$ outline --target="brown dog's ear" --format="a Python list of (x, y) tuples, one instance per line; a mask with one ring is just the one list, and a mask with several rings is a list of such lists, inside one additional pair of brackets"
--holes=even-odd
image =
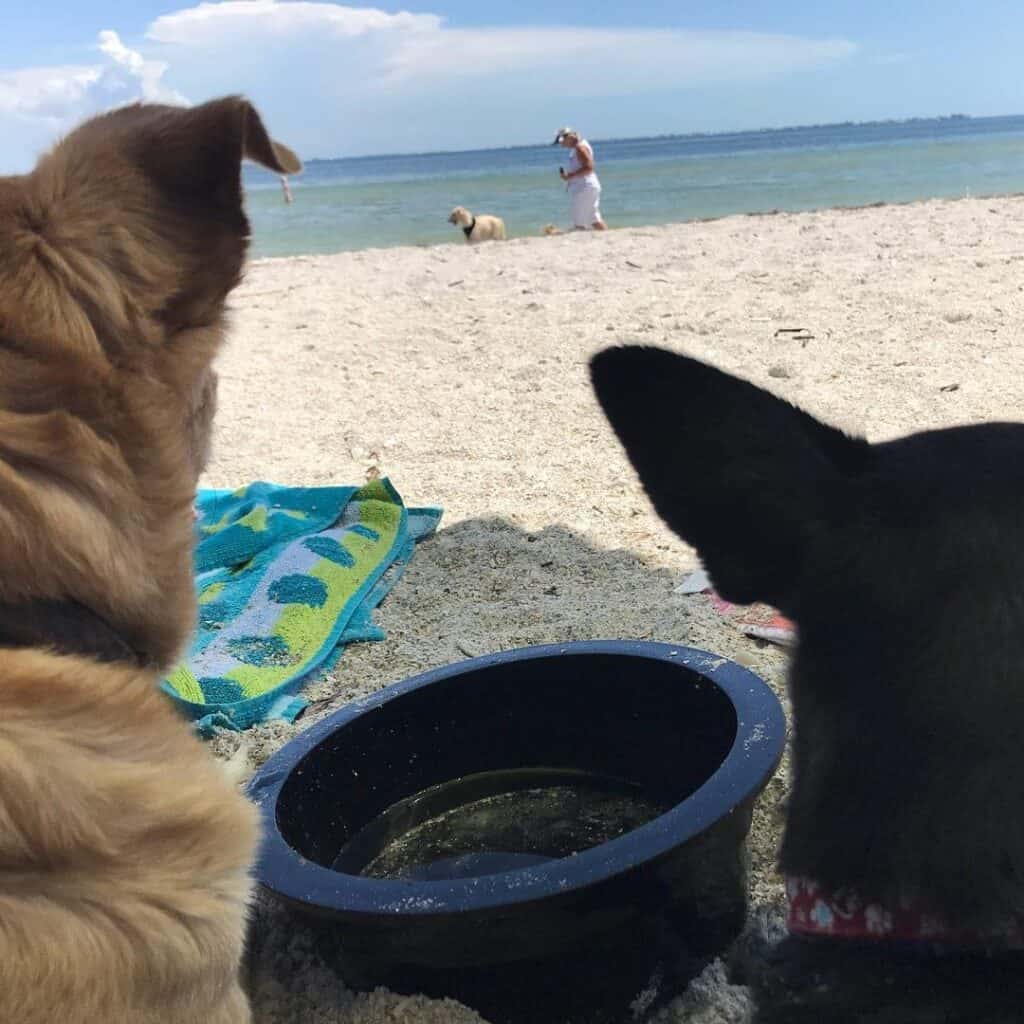
[(243, 97), (231, 96), (188, 108), (142, 105), (125, 114), (125, 128), (132, 129), (128, 143), (136, 160), (150, 176), (177, 197), (203, 197), (234, 201), (241, 197), (241, 163), (246, 157), (280, 174), (295, 174), (302, 170), (302, 163), (290, 148), (271, 139), (256, 109)]
[(238, 100), (244, 109), (243, 155), (270, 169), (283, 174), (296, 174), (302, 171), (302, 163), (294, 152), (288, 147), (270, 138), (255, 108), (245, 100)]
[[(132, 266), (131, 275), (119, 275), (121, 285), (132, 281), (132, 304), (157, 317), (166, 332), (217, 321), (225, 295), (238, 283), (251, 232), (244, 201), (242, 162), (249, 158), (279, 174), (295, 174), (303, 166), (291, 149), (271, 139), (256, 109), (244, 97), (230, 96), (192, 107), (141, 104), (120, 108), (84, 123), (58, 146), (45, 169), (51, 191), (77, 198), (78, 208), (62, 211), (63, 222), (79, 224), (86, 240), (79, 245), (100, 263), (118, 268)], [(118, 322), (102, 326), (103, 337), (121, 337), (126, 325)], [(112, 230), (96, 233), (95, 224), (105, 218)]]

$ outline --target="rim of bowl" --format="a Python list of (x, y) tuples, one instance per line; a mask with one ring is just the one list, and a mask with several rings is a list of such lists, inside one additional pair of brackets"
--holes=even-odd
[[(672, 850), (704, 832), (765, 785), (781, 759), (786, 736), (785, 716), (778, 698), (761, 678), (727, 658), (694, 648), (660, 642), (603, 640), (534, 646), (490, 654), (445, 666), (393, 684), (339, 709), (286, 744), (263, 765), (248, 785), (249, 794), (261, 811), (265, 831), (255, 871), (259, 884), (289, 901), (341, 915), (444, 915), (509, 906), (566, 894), (625, 873)], [(450, 678), (502, 664), (573, 655), (619, 655), (665, 662), (696, 672), (722, 689), (732, 704), (737, 718), (736, 737), (719, 767), (696, 791), (655, 819), (619, 837), (566, 858), (512, 872), (444, 881), (382, 880), (344, 874), (308, 860), (286, 842), (277, 825), (277, 803), (282, 788), (296, 766), (330, 734), (397, 697)]]

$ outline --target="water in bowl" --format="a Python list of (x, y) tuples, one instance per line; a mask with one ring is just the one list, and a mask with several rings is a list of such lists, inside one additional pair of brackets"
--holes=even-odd
[(573, 855), (616, 838), (648, 822), (668, 810), (671, 802), (659, 800), (634, 782), (570, 769), (538, 767), (477, 773), (437, 785), (395, 803), (352, 836), (341, 849), (333, 865), (335, 870), (370, 878), (426, 881), (476, 877), (519, 870)]

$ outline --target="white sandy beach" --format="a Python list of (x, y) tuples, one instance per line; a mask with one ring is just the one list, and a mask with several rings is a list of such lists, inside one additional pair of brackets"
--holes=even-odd
[[(410, 675), (478, 653), (542, 642), (604, 637), (664, 639), (713, 650), (748, 664), (782, 694), (786, 659), (779, 649), (742, 637), (713, 611), (707, 597), (672, 593), (696, 559), (656, 518), (590, 393), (585, 362), (600, 347), (622, 340), (664, 345), (704, 359), (770, 388), (837, 425), (877, 441), (914, 430), (968, 422), (1024, 418), (1024, 198), (1011, 197), (755, 217), (468, 246), (381, 250), (257, 262), (235, 295), (232, 341), (223, 356), (215, 456), (205, 484), (226, 487), (261, 478), (296, 484), (358, 483), (377, 472), (389, 476), (408, 503), (445, 507), (441, 532), (418, 550), (410, 569), (377, 614), (388, 639), (348, 649), (332, 677), (307, 691), (319, 703), (295, 726), (272, 725), (214, 742), (225, 756), (244, 743), (254, 764), (333, 707)], [(356, 997), (317, 960), (300, 935), (268, 934), (261, 914), (254, 935), (253, 997), (257, 1024), (468, 1024), (481, 1018), (450, 1004), (378, 994)], [(777, 906), (782, 891), (772, 865), (780, 828), (785, 765), (763, 796), (750, 841), (752, 907)], [(738, 1023), (747, 1010), (743, 994), (712, 975), (657, 1020)], [(785, 328), (805, 328), (811, 340), (787, 340)]]

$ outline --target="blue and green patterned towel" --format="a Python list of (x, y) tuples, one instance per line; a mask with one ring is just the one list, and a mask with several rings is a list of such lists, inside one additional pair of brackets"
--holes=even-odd
[(199, 538), (195, 555), (199, 608), (198, 630), (190, 654), (167, 678), (162, 687), (205, 733), (220, 728), (241, 730), (267, 718), (293, 719), (308, 703), (293, 692), (312, 673), (330, 666), (352, 640), (383, 639), (384, 634), (372, 621), (372, 611), (397, 581), (413, 553), (416, 542), (434, 532), (442, 514), (438, 508), (408, 509), (386, 478), (361, 487), (293, 488), (258, 482), (235, 491), (205, 490), (197, 496)]

